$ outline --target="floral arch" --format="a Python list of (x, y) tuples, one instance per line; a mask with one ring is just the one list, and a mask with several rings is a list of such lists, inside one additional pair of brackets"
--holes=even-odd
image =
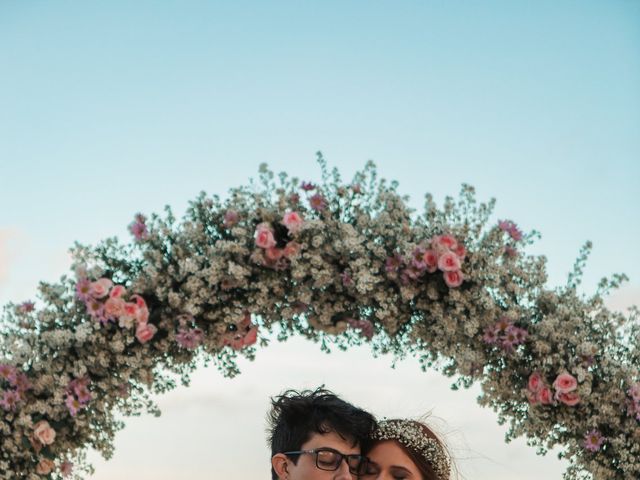
[(54, 284), (40, 284), (40, 300), (6, 305), (1, 319), (0, 356), (0, 479), (82, 478), (91, 469), (84, 457), (89, 446), (110, 457), (115, 433), (123, 426), (114, 415), (157, 411), (149, 396), (176, 387), (176, 376), (186, 385), (198, 359), (214, 362), (225, 376), (237, 375), (236, 355), (255, 356), (255, 344), (267, 344), (261, 333), (278, 327), (280, 340), (296, 333), (320, 342), (324, 349), (370, 343), (373, 353), (417, 356), (423, 366), (455, 377), (453, 389), (479, 382), (483, 392), (478, 402), (497, 411), (499, 423), (508, 423), (507, 441), (523, 435), (541, 454), (558, 445), (570, 463), (565, 478), (640, 479), (640, 364), (638, 310), (633, 308), (627, 316), (606, 310), (602, 297), (625, 279), (621, 274), (602, 281), (596, 294), (585, 298), (576, 292), (590, 245), (584, 247), (564, 288), (546, 288), (545, 258), (526, 254), (537, 233), (523, 233), (511, 220), (489, 223), (495, 202), (477, 203), (473, 189), (464, 185), (457, 201), (448, 197), (440, 209), (428, 194), (421, 215), (410, 209), (394, 183), (379, 179), (371, 162), (349, 182), (343, 182), (337, 170), (329, 171), (321, 155), (322, 182), (314, 184), (261, 168), (258, 182), (231, 190), (226, 200), (201, 194), (178, 223), (168, 206), (164, 215), (137, 215), (129, 227), (133, 240), (125, 245), (111, 237), (93, 248), (75, 245), (73, 274)]

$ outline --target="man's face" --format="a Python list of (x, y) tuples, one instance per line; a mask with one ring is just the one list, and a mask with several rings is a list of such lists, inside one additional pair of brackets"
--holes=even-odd
[[(342, 461), (337, 470), (333, 471), (328, 471), (317, 468), (316, 463), (315, 455), (311, 454), (302, 454), (297, 457), (297, 465), (290, 461), (287, 466), (289, 475), (287, 480), (351, 480), (357, 478), (357, 476), (350, 474), (346, 459)], [(314, 433), (310, 439), (301, 446), (300, 450), (310, 450), (320, 448), (331, 448), (345, 455), (356, 454), (360, 454), (360, 447), (357, 443), (354, 447), (352, 440), (346, 440), (333, 431), (326, 434)]]

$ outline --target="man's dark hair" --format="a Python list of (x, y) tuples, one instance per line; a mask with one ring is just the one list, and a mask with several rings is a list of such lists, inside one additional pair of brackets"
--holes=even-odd
[[(364, 446), (376, 425), (375, 418), (369, 413), (341, 399), (330, 391), (320, 387), (315, 390), (288, 390), (272, 399), (272, 407), (268, 416), (269, 426), (269, 439), (271, 446), (271, 455), (288, 451), (300, 450), (302, 445), (309, 440), (314, 433), (326, 434), (333, 431), (345, 439)], [(272, 467), (272, 480), (278, 480), (277, 474)], [(297, 457), (292, 457), (293, 463), (297, 462)]]

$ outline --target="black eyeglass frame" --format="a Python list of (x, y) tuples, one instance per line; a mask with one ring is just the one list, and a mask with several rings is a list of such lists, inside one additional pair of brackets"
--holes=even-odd
[[(314, 449), (285, 452), (281, 452), (285, 455), (295, 455), (310, 454), (314, 455), (316, 468), (325, 471), (335, 471), (339, 469), (344, 459), (346, 462), (350, 473), (357, 475), (361, 475), (363, 474), (367, 464), (367, 460), (366, 456), (359, 454), (344, 454), (330, 447), (322, 447)], [(318, 453), (322, 452), (330, 452), (335, 454), (340, 458), (336, 462), (335, 468), (327, 468), (321, 467), (318, 463)], [(355, 467), (350, 464), (350, 459), (356, 459), (360, 462)]]

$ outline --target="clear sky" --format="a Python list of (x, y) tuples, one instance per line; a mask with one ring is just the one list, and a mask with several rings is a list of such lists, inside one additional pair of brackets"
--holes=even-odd
[[(33, 298), (39, 280), (54, 281), (68, 269), (67, 249), (77, 240), (89, 244), (112, 235), (124, 236), (134, 213), (159, 211), (169, 203), (179, 215), (200, 190), (224, 195), (228, 188), (246, 183), (262, 161), (310, 181), (319, 178), (314, 153), (321, 149), (330, 164), (339, 167), (347, 179), (370, 158), (378, 164), (381, 176), (400, 181), (400, 188), (418, 208), (426, 191), (439, 199), (456, 194), (462, 181), (475, 185), (480, 199), (497, 198), (496, 218), (511, 218), (527, 230), (538, 229), (543, 237), (530, 252), (547, 255), (550, 286), (563, 283), (582, 243), (592, 239), (595, 249), (586, 271), (583, 292), (592, 292), (601, 276), (625, 271), (632, 280), (610, 301), (617, 309), (640, 301), (639, 205), (640, 201), (640, 3), (634, 1), (442, 2), (323, 1), (319, 2), (109, 1), (0, 1), (0, 303)], [(429, 410), (443, 419), (469, 479), (559, 478), (564, 465), (551, 456), (540, 458), (521, 441), (507, 446), (493, 414), (474, 405), (477, 391), (449, 392), (448, 381), (433, 373), (422, 374), (411, 359), (392, 371), (389, 358), (371, 360), (367, 349), (327, 356), (300, 339), (259, 351), (257, 362), (243, 364), (243, 374), (230, 382), (213, 370), (199, 370), (193, 386), (160, 399), (164, 417), (134, 419), (117, 439), (115, 460), (100, 464), (95, 479), (268, 478), (268, 454), (264, 438), (264, 419), (269, 397), (287, 387), (313, 387), (323, 382), (349, 399), (382, 415), (419, 415)]]

